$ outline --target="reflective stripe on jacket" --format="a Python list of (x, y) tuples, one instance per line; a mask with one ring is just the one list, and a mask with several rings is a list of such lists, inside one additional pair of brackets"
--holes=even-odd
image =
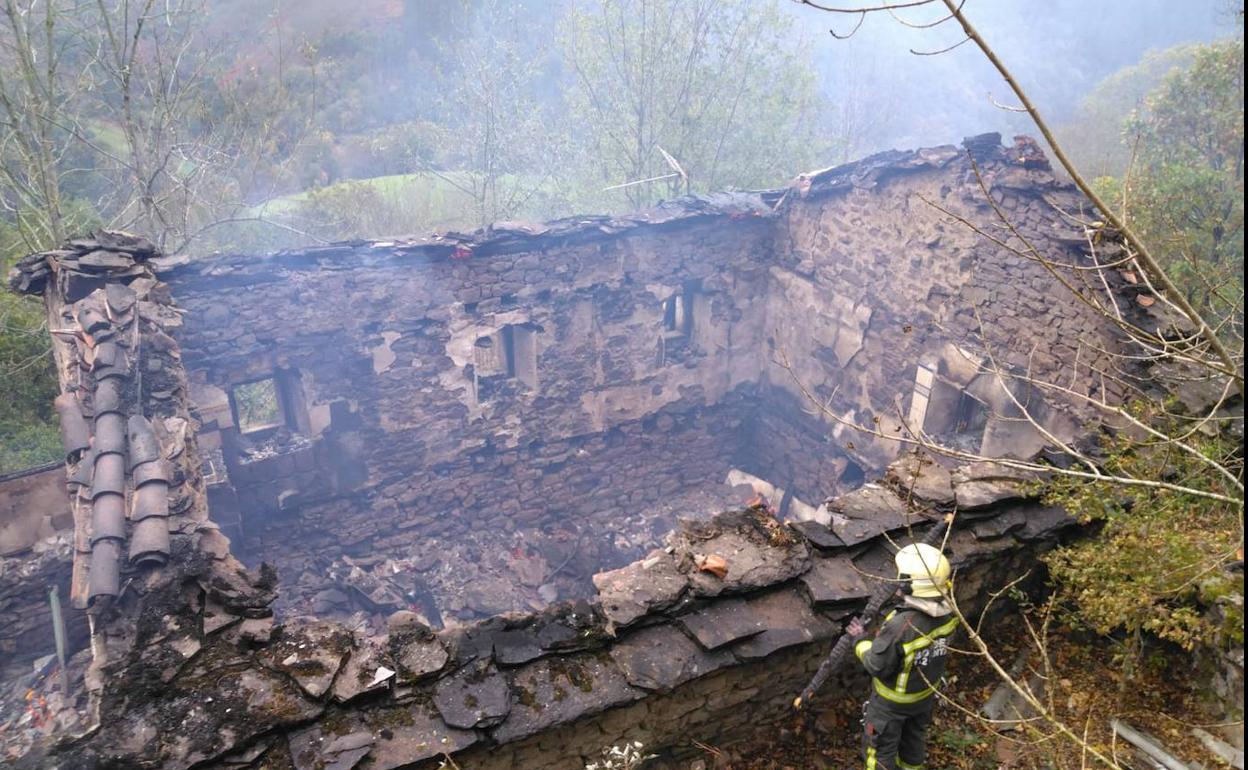
[(921, 702), (933, 694), (945, 671), (948, 639), (959, 628), (956, 616), (948, 615), (933, 617), (909, 606), (889, 613), (874, 640), (862, 639), (855, 646), (855, 653), (873, 679), (874, 690), (881, 697), (894, 703), (909, 704)]

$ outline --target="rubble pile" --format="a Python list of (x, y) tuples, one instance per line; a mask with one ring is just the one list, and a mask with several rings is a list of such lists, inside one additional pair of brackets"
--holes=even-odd
[[(197, 585), (198, 598), (167, 615), (135, 658), (110, 672), (127, 686), (110, 688), (99, 732), (44, 761), (66, 767), (88, 767), (105, 757), (134, 766), (187, 767), (434, 768), (445, 754), (473, 768), (539, 767), (580, 769), (586, 759), (623, 740), (640, 740), (650, 749), (675, 745), (692, 730), (710, 738), (774, 729), (789, 717), (788, 701), (870, 591), (865, 576), (882, 573), (892, 557), (886, 536), (922, 531), (937, 512), (951, 509), (959, 488), (983, 481), (973, 469), (952, 473), (928, 461), (894, 471), (894, 477), (922, 478), (931, 498), (906, 498), (893, 482), (834, 501), (833, 509), (855, 514), (835, 516), (831, 525), (781, 523), (763, 506), (689, 521), (638, 562), (593, 576), (597, 594), (590, 600), (560, 602), (537, 613), (506, 613), (487, 620), (435, 630), (410, 610), (393, 611), (382, 628), (298, 617), (276, 625), (264, 610), (275, 594), (263, 574), (240, 581), (214, 563), (191, 559), (201, 571), (181, 567), (179, 580)], [(961, 513), (950, 545), (958, 570), (959, 594), (971, 610), (1012, 561), (1028, 561), (1076, 522), (1062, 512), (1029, 500), (1021, 483), (995, 501)], [(867, 533), (860, 523), (874, 512), (884, 524)], [(735, 706), (747, 699), (752, 704), (748, 714)]]
[(279, 616), (308, 615), (337, 619), (353, 627), (365, 624), (381, 630), (387, 614), (404, 608), (418, 613), (434, 628), (477, 620), (504, 612), (540, 610), (558, 600), (585, 598), (593, 594), (592, 576), (598, 571), (625, 565), (661, 545), (664, 537), (681, 518), (705, 518), (744, 502), (749, 497), (740, 490), (719, 483), (709, 488), (672, 496), (661, 505), (620, 514), (607, 538), (568, 515), (565, 527), (542, 529), (527, 527), (499, 530), (481, 529), (454, 536), (435, 534), (412, 543), (400, 557), (382, 552), (355, 557), (328, 552), (313, 561), (294, 553), (272, 555), (283, 586), (275, 608)]

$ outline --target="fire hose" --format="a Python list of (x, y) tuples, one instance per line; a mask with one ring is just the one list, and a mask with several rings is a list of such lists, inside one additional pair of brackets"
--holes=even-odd
[[(827, 680), (839, 667), (854, 645), (856, 639), (846, 632), (840, 636), (830, 653), (823, 661), (813, 677), (793, 703), (793, 708), (799, 711), (805, 707)], [(864, 626), (872, 624), (885, 604), (889, 602), (900, 589), (899, 583), (884, 581), (875, 587), (866, 606), (857, 619)], [(954, 513), (948, 513), (939, 523), (926, 533), (921, 542), (934, 547), (939, 546), (954, 517)]]

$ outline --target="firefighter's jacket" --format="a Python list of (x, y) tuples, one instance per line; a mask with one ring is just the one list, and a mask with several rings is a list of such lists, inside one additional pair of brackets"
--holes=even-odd
[(873, 640), (864, 638), (855, 644), (855, 653), (873, 679), (873, 687), (876, 695), (890, 702), (904, 705), (924, 702), (934, 693), (945, 672), (948, 652), (948, 640), (958, 628), (958, 621), (946, 602), (907, 596), (903, 605), (888, 615)]

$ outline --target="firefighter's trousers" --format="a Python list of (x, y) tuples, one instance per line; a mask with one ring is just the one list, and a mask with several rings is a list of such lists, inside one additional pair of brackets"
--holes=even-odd
[(916, 704), (901, 704), (890, 702), (874, 692), (864, 706), (864, 757), (866, 770), (922, 770), (927, 755), (926, 734), (931, 723), (936, 697), (931, 696)]

